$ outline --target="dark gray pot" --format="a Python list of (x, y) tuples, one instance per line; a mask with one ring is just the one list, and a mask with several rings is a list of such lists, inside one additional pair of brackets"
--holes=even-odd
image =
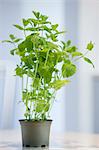
[(42, 147), (49, 146), (49, 142), (50, 128), (52, 121), (53, 120), (39, 121), (31, 121), (23, 120), (19, 120), (19, 121), (21, 125), (22, 137), (22, 141), (23, 147)]

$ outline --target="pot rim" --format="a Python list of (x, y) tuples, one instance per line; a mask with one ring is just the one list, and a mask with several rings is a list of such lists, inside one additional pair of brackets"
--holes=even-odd
[(19, 122), (52, 122), (53, 120), (52, 119), (42, 120), (32, 120), (20, 119)]

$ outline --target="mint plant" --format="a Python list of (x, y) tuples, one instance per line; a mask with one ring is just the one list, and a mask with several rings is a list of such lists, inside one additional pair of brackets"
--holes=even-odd
[[(61, 41), (59, 39), (59, 35), (64, 33), (64, 31), (59, 31), (58, 28), (59, 24), (53, 24), (48, 20), (48, 16), (43, 15), (39, 12), (37, 12), (33, 11), (34, 18), (22, 19), (22, 26), (18, 25), (14, 25), (15, 27), (24, 33), (24, 38), (17, 38), (12, 34), (9, 35), (10, 40), (6, 40), (2, 42), (7, 42), (13, 44), (15, 48), (9, 52), (13, 55), (17, 55), (20, 59), (20, 64), (18, 64), (15, 70), (17, 76), (18, 76), (23, 79), (22, 80), (22, 100), (25, 106), (26, 110), (24, 115), (27, 121), (28, 120), (45, 120), (49, 118), (49, 114), (53, 104), (54, 100), (55, 92), (65, 85), (66, 84), (70, 82), (69, 78), (75, 74), (77, 69), (76, 63), (75, 62), (80, 59), (82, 59), (87, 62), (91, 64), (94, 67), (93, 63), (90, 59), (86, 57), (87, 52), (92, 51), (92, 50), (94, 46), (92, 42), (88, 43), (84, 54), (79, 51), (78, 50), (76, 46), (72, 45), (71, 40), (65, 41), (67, 42)], [(24, 81), (26, 78), (26, 84)]]

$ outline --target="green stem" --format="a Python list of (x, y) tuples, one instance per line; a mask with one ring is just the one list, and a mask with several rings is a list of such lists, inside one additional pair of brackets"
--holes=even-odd
[(54, 102), (54, 98), (53, 98), (56, 92), (54, 89), (54, 92), (52, 94), (51, 101), (50, 108), (48, 112), (48, 114), (49, 114), (52, 108)]
[(26, 39), (26, 37), (25, 26), (24, 27), (24, 35)]
[(48, 58), (49, 52), (51, 50), (48, 50), (46, 56), (46, 58), (44, 66), (46, 66)]
[[(36, 76), (38, 68), (38, 64), (39, 64), (37, 60), (37, 62), (35, 72), (34, 80), (35, 81)], [(36, 115), (36, 110), (34, 115), (36, 121), (37, 118)], [(37, 105), (35, 100), (34, 107), (36, 109), (36, 105)], [(33, 81), (33, 86), (34, 84), (34, 83)]]
[(26, 33), (24, 28), (24, 35), (26, 39)]
[(82, 57), (83, 59), (85, 55), (86, 56), (89, 51), (86, 52), (86, 53), (79, 57), (74, 60), (74, 62), (80, 60)]

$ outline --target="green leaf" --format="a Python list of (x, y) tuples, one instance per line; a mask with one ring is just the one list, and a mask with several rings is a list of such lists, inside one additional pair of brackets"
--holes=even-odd
[(89, 41), (91, 42), (87, 44), (87, 50), (91, 51), (94, 47), (94, 43), (93, 45), (92, 41)]
[(13, 41), (16, 43), (17, 43), (23, 39), (20, 38), (18, 38)]
[(26, 70), (18, 66), (17, 66), (16, 70), (15, 68), (16, 74), (18, 76), (23, 77), (24, 74), (27, 74)]
[(62, 50), (66, 50), (64, 49), (68, 46), (67, 45), (64, 41), (61, 41), (62, 45)]
[(15, 55), (14, 54), (17, 49), (16, 47), (14, 50), (13, 48), (10, 52), (11, 55)]
[(34, 16), (38, 19), (40, 18), (40, 13), (35, 11), (33, 11)]
[(33, 50), (33, 44), (31, 40), (31, 34), (29, 37), (28, 35), (25, 41), (24, 41), (18, 45), (19, 52), (24, 52), (22, 51), (27, 52), (28, 51), (29, 52)]
[(67, 80), (58, 80), (54, 81), (54, 82), (50, 84), (52, 88), (55, 88), (53, 89), (58, 90), (66, 84), (67, 84), (71, 81)]
[(13, 42), (9, 40), (3, 40), (2, 43), (11, 43), (12, 45)]
[(39, 85), (40, 79), (38, 78), (36, 78), (33, 83), (33, 87), (37, 88), (41, 85)]
[(84, 55), (80, 52), (76, 52), (78, 51), (72, 53), (72, 57), (82, 56)]
[(54, 42), (47, 42), (48, 49), (49, 47), (51, 50), (55, 50), (53, 49), (58, 50), (58, 45), (53, 43)]
[[(28, 76), (32, 78), (34, 78), (34, 72), (32, 72), (29, 68), (28, 71)], [(24, 60), (23, 60), (24, 62), (26, 61)], [(23, 57), (23, 59), (24, 59), (24, 58)]]
[(95, 68), (94, 64), (92, 62), (89, 58), (85, 57), (84, 56), (84, 60), (93, 66), (93, 68)]
[(22, 77), (23, 76), (22, 69), (23, 68), (18, 67), (14, 70), (16, 71), (16, 75)]
[(25, 50), (26, 47), (25, 42), (24, 40), (23, 42), (18, 45), (19, 52), (20, 50), (21, 52)]
[(44, 25), (43, 28), (45, 30), (50, 33), (51, 33), (51, 29)]
[(65, 59), (64, 62), (64, 64), (71, 64), (72, 63), (69, 59)]
[(53, 25), (52, 26), (52, 30), (56, 30), (59, 25), (57, 24)]
[(48, 16), (42, 15), (39, 17), (43, 20), (41, 21), (46, 21), (48, 18)]
[(38, 29), (39, 28), (28, 27), (30, 28), (26, 28), (25, 30), (30, 31), (37, 31)]
[(23, 25), (26, 26), (29, 24), (29, 21), (25, 19), (22, 19)]
[(19, 25), (15, 24), (17, 25), (12, 25), (15, 27), (20, 30), (24, 30), (24, 28)]
[(50, 104), (48, 103), (47, 103), (44, 108), (44, 112), (48, 112), (49, 108), (50, 108)]
[(77, 48), (76, 46), (73, 46), (68, 48), (65, 50), (69, 53), (76, 52)]
[(56, 35), (61, 34), (63, 34), (67, 31), (59, 31), (61, 32), (58, 31), (54, 34)]
[(63, 64), (62, 69), (62, 73), (63, 77), (68, 77), (73, 76), (76, 72), (76, 66), (74, 64), (70, 63), (71, 64)]
[(71, 44), (71, 40), (68, 40), (66, 44), (66, 45), (68, 48)]
[(38, 71), (39, 75), (43, 78), (45, 83), (49, 83), (50, 82), (52, 78), (52, 74), (54, 70), (54, 67), (52, 66), (53, 67), (49, 66), (45, 66), (42, 64), (38, 69)]
[[(21, 61), (25, 63), (25, 67), (26, 65), (28, 69), (33, 69), (34, 65), (34, 62), (32, 56), (28, 55), (30, 56), (25, 56), (21, 58)], [(33, 79), (33, 75), (32, 72), (29, 71), (28, 74), (29, 77), (30, 75)]]
[(57, 36), (56, 35), (51, 33), (51, 35), (50, 36), (53, 41), (55, 42), (59, 41), (57, 39)]
[(9, 35), (9, 36), (11, 40), (13, 40), (17, 38), (12, 34)]
[(33, 26), (33, 24), (35, 28), (36, 27), (38, 23), (38, 20), (37, 20), (33, 18), (29, 18), (28, 20), (31, 25)]

